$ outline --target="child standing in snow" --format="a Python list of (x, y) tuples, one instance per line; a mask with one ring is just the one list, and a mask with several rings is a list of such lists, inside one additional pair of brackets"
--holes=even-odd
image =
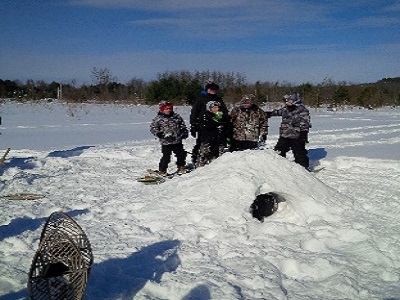
[(173, 106), (171, 102), (165, 101), (161, 101), (159, 104), (159, 111), (156, 117), (152, 121), (150, 128), (150, 132), (154, 135), (159, 138), (161, 146), (162, 156), (160, 160), (158, 174), (165, 176), (167, 173), (167, 169), (170, 162), (172, 153), (174, 153), (177, 159), (177, 173), (181, 174), (185, 173), (186, 156), (186, 152), (183, 147), (182, 140), (188, 138), (188, 130), (182, 117), (173, 111)]
[(283, 100), (286, 104), (283, 108), (275, 110), (269, 113), (268, 116), (282, 116), (282, 121), (280, 126), (278, 142), (274, 148), (281, 156), (286, 157), (286, 153), (291, 150), (292, 150), (294, 156), (295, 162), (308, 169), (309, 167), (309, 160), (305, 146), (308, 141), (308, 132), (311, 127), (309, 110), (304, 107), (299, 93), (291, 93), (283, 96)]
[(215, 84), (212, 79), (209, 79), (204, 89), (194, 103), (191, 110), (190, 117), (190, 132), (193, 137), (196, 138), (196, 143), (192, 151), (192, 164), (196, 165), (199, 153), (201, 141), (199, 137), (200, 133), (200, 123), (204, 113), (208, 110), (207, 103), (211, 101), (217, 101), (221, 104), (220, 109), (224, 114), (228, 114), (228, 110), (222, 98), (218, 93), (219, 89), (219, 85)]
[(230, 126), (230, 121), (229, 116), (221, 111), (222, 102), (216, 101), (209, 101), (206, 105), (207, 110), (203, 114), (199, 121), (199, 134), (200, 146), (198, 159), (196, 163), (196, 167), (203, 166), (221, 155), (222, 155), (229, 134)]

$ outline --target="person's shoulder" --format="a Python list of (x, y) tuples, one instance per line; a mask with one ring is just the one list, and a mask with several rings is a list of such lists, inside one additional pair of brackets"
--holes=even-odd
[(275, 110), (277, 112), (289, 112), (290, 111), (288, 107), (286, 106), (284, 106)]
[(162, 118), (163, 115), (159, 113), (158, 113), (154, 116), (153, 120), (156, 120)]
[(240, 107), (236, 105), (231, 109), (230, 113), (236, 113), (240, 111)]
[(217, 94), (216, 101), (218, 101), (223, 104), (225, 104), (222, 96), (218, 95)]
[(171, 117), (176, 118), (180, 118), (178, 119), (182, 118), (180, 114), (176, 112), (173, 112), (171, 116)]
[(198, 95), (197, 100), (202, 100), (210, 98), (208, 97), (210, 96), (206, 93), (200, 93), (202, 94)]
[(309, 112), (309, 111), (303, 104), (299, 104), (301, 105), (298, 105), (298, 110), (304, 112)]
[(210, 101), (208, 96), (207, 94), (203, 95), (205, 94), (200, 94), (196, 99), (193, 105), (193, 107), (200, 106), (201, 106), (209, 101)]
[(215, 115), (211, 112), (207, 110), (205, 111), (204, 111), (202, 115), (203, 115), (204, 118), (209, 118)]
[(230, 116), (228, 112), (228, 115), (227, 113), (223, 113), (222, 115), (222, 119), (225, 120), (230, 120)]
[(256, 104), (255, 111), (260, 114), (265, 114), (265, 112), (262, 108), (257, 105)]

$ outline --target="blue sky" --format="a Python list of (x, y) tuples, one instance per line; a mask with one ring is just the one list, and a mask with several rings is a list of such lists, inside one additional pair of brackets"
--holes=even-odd
[(335, 1), (279, 0), (201, 0), (24, 0), (2, 0), (0, 10), (0, 79), (37, 80), (85, 83), (92, 83), (91, 71), (94, 67), (109, 69), (119, 82), (127, 82), (133, 78), (154, 79), (158, 73), (180, 70), (198, 71), (215, 70), (226, 72), (243, 73), (249, 82), (262, 81), (300, 83), (320, 83), (326, 78), (338, 82), (343, 81), (355, 83), (373, 82), (386, 77), (400, 77), (400, 1), (339, 0)]

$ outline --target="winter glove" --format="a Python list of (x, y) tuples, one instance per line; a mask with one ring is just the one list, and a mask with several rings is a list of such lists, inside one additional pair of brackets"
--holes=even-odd
[(189, 131), (186, 130), (182, 131), (181, 136), (182, 139), (184, 139), (188, 138), (188, 132)]
[(218, 122), (222, 119), (223, 113), (224, 112), (219, 111), (217, 112), (216, 112), (213, 118), (214, 121)]
[(267, 135), (265, 134), (263, 134), (259, 136), (258, 145), (257, 144), (258, 149), (263, 149), (265, 147), (265, 143), (267, 138)]
[(197, 131), (196, 127), (192, 126), (190, 130), (190, 133), (192, 137), (196, 138)]
[(226, 145), (229, 149), (231, 147), (232, 143), (232, 139), (231, 138), (227, 138), (226, 143)]
[(156, 134), (157, 137), (161, 139), (164, 138), (164, 134), (161, 132), (160, 132)]
[(300, 140), (306, 142), (304, 143), (309, 143), (308, 138), (308, 131), (301, 131), (300, 134)]

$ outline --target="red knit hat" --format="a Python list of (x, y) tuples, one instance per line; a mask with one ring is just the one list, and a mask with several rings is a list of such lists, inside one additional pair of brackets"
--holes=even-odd
[(159, 104), (159, 109), (160, 111), (164, 111), (168, 109), (172, 110), (173, 108), (173, 106), (171, 102), (165, 101), (161, 101)]

